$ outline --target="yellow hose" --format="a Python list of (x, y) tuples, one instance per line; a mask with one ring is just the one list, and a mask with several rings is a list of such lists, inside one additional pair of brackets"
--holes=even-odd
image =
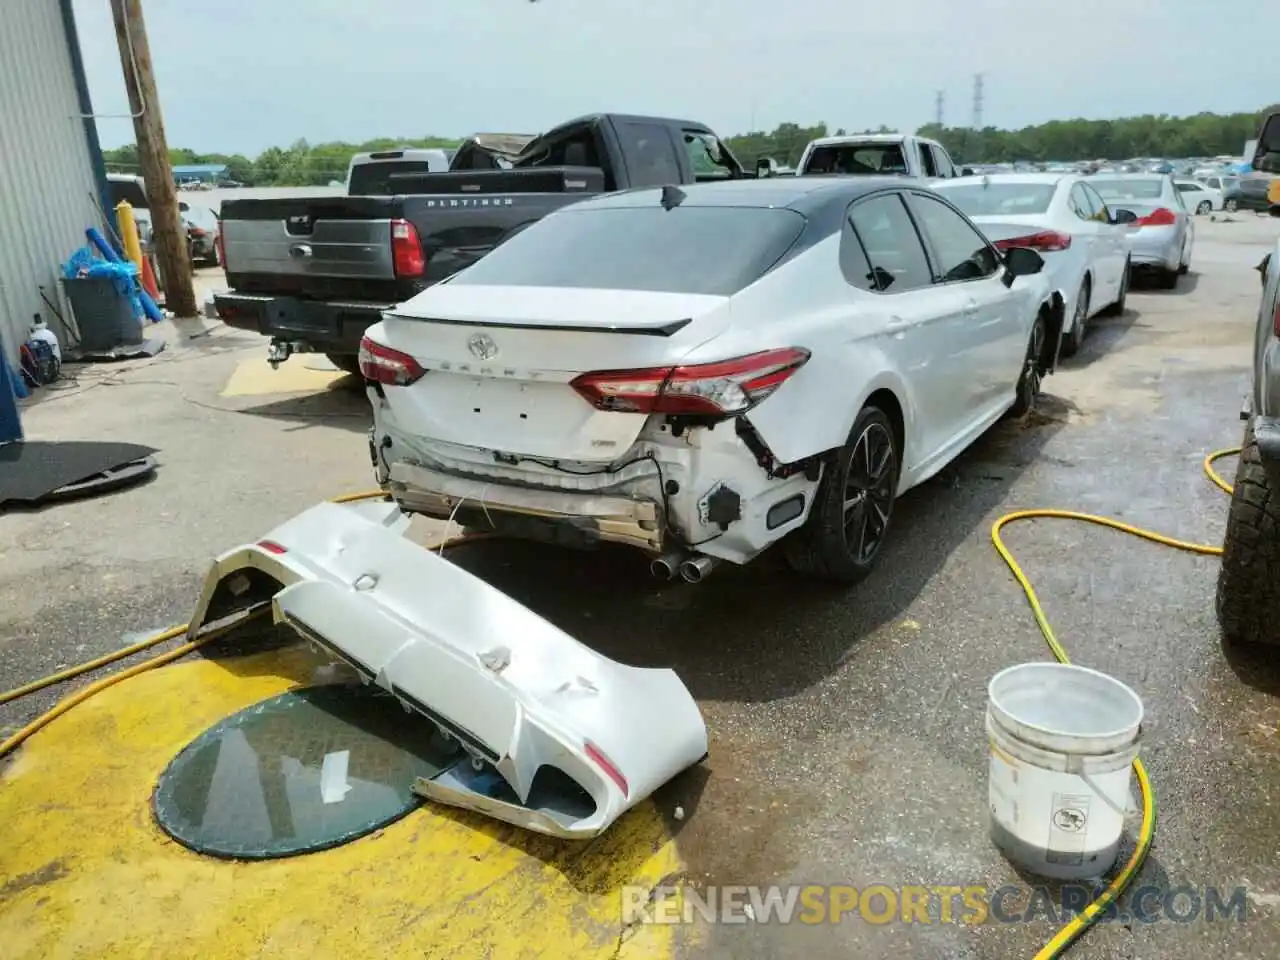
[[(1031, 582), (1005, 544), (1000, 532), (1005, 526), (1018, 521), (1034, 519), (1068, 519), (1106, 527), (1173, 548), (1203, 555), (1221, 555), (1222, 547), (1179, 540), (1103, 516), (1063, 510), (1041, 509), (1012, 512), (997, 519), (990, 532), (995, 547), (1024, 591), (1038, 626), (1056, 660), (1069, 664), (1068, 654), (1056, 637)], [(1156, 801), (1147, 772), (1140, 759), (1135, 759), (1133, 766), (1142, 801), (1142, 820), (1135, 849), (1124, 867), (1101, 894), (1065, 926), (1036, 955), (1034, 960), (1056, 960), (1125, 892), (1144, 862), (1152, 844), (1156, 819)], [(44, 726), (107, 687), (143, 672), (176, 660), (243, 622), (237, 621), (149, 660), (102, 679), (76, 692), (0, 744), (0, 758), (5, 756)], [(188, 625), (181, 625), (107, 655), (1, 694), (0, 704), (89, 671), (185, 633)], [(1212, 452), (1202, 463), (1209, 480), (1230, 496), (1234, 489), (1212, 466), (1217, 460), (1241, 452), (1239, 447)], [(337, 497), (331, 502), (342, 503), (386, 496), (380, 490)], [(486, 536), (478, 533), (445, 541), (440, 548)]]
[[(1030, 519), (1068, 519), (1106, 527), (1173, 548), (1203, 555), (1221, 555), (1222, 547), (1179, 540), (1102, 516), (1064, 510), (1039, 509), (1013, 512), (1000, 517), (992, 527), (991, 536), (995, 547), (1024, 592), (1043, 637), (1057, 660), (1065, 664), (1070, 662), (1066, 651), (1056, 637), (1034, 588), (1003, 540), (1000, 532), (1007, 524)], [(1142, 818), (1135, 849), (1123, 868), (1100, 895), (1061, 929), (1035, 956), (1035, 960), (1056, 960), (1102, 916), (1105, 910), (1120, 897), (1142, 867), (1153, 841), (1156, 819), (1156, 801), (1147, 772), (1139, 758), (1132, 763), (1142, 802)], [(1210, 480), (1230, 496), (1234, 488), (1212, 467), (1217, 460), (1240, 452), (1240, 447), (1215, 451), (1203, 460), (1203, 469)]]

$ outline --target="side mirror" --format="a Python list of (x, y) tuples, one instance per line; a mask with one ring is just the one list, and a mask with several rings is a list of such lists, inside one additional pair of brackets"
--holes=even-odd
[(1005, 280), (1006, 286), (1011, 286), (1016, 277), (1035, 275), (1041, 273), (1045, 265), (1045, 261), (1039, 253), (1032, 249), (1023, 247), (1011, 247), (1005, 254), (1005, 261), (1006, 267)]
[(767, 178), (774, 177), (779, 175), (779, 165), (775, 158), (771, 157), (761, 157), (757, 159), (755, 167), (757, 178)]
[(1113, 225), (1125, 225), (1134, 223), (1138, 220), (1138, 216), (1134, 211), (1126, 209), (1117, 209), (1112, 211), (1109, 220)]
[(970, 176), (974, 176), (976, 172), (972, 167), (966, 166), (961, 168), (960, 175), (966, 177)]

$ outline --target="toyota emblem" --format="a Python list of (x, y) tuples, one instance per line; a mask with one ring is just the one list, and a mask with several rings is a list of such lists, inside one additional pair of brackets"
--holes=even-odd
[(470, 352), (480, 360), (490, 360), (498, 354), (498, 347), (492, 338), (485, 334), (474, 334), (469, 339), (467, 345)]

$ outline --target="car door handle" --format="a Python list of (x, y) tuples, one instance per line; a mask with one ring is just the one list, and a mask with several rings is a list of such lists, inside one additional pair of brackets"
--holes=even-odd
[(976, 300), (970, 299), (965, 305), (962, 311), (962, 315), (967, 319), (976, 319), (979, 313), (979, 306)]
[(903, 317), (896, 315), (890, 315), (886, 322), (886, 331), (893, 335), (895, 339), (904, 339), (907, 322)]

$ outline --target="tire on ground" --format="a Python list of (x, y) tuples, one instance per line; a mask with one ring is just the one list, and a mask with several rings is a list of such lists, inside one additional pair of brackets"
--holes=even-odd
[(864, 579), (874, 568), (884, 541), (892, 527), (893, 500), (890, 501), (888, 519), (878, 547), (868, 562), (864, 563), (852, 556), (847, 544), (844, 529), (844, 504), (846, 481), (856, 441), (869, 426), (876, 423), (886, 430), (891, 440), (893, 455), (891, 488), (895, 497), (901, 468), (901, 442), (889, 417), (878, 407), (869, 404), (860, 411), (846, 443), (825, 472), (805, 524), (786, 538), (783, 544), (784, 556), (793, 571), (807, 577), (853, 585)]
[(1229, 510), (1216, 596), (1216, 609), (1224, 647), (1258, 643), (1280, 645), (1280, 491), (1272, 486), (1264, 470), (1259, 449), (1250, 429), (1246, 433)]

